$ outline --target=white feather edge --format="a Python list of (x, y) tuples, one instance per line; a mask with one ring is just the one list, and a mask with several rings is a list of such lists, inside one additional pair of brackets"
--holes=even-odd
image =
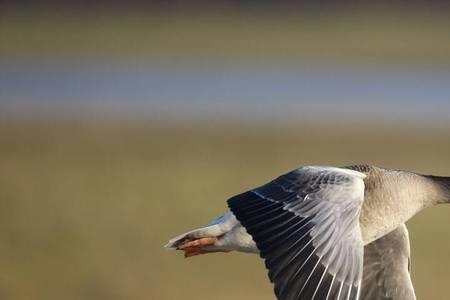
[(322, 166), (307, 166), (299, 169), (299, 171), (302, 170), (315, 170), (320, 172), (321, 171), (331, 171), (340, 173), (356, 177), (363, 179), (366, 178), (366, 174), (365, 174), (361, 172), (349, 169), (340, 168), (336, 167)]

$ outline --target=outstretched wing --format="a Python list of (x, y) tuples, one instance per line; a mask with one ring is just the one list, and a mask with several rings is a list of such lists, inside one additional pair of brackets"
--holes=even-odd
[(403, 224), (397, 228), (397, 229), (377, 240), (365, 246), (364, 251), (364, 267), (363, 272), (362, 295), (361, 300), (415, 300), (416, 298), (410, 276), (410, 250), (408, 232), (407, 227)]
[(254, 240), (269, 272), (269, 278), (274, 284), (274, 290), (278, 300), (293, 300), (297, 299), (308, 300), (356, 300), (359, 296), (362, 275), (363, 257), (363, 244), (359, 224), (359, 217), (364, 195), (364, 174), (353, 170), (327, 167), (304, 167), (286, 174), (260, 187), (236, 196), (227, 201), (230, 209)]

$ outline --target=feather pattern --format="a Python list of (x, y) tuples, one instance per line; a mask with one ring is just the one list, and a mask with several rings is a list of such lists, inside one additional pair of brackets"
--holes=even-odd
[(288, 173), (260, 187), (232, 198), (228, 202), (230, 209), (254, 240), (269, 271), (269, 278), (274, 284), (274, 291), (279, 300), (309, 299), (356, 300), (359, 293), (362, 275), (363, 253), (363, 243), (358, 221), (364, 194), (363, 174), (352, 170), (324, 167), (304, 167)]

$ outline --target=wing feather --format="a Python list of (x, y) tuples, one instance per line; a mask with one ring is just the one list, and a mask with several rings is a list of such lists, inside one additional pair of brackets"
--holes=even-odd
[(364, 192), (363, 174), (355, 171), (324, 167), (304, 167), (286, 174), (260, 187), (232, 198), (228, 202), (230, 209), (254, 240), (265, 262), (271, 280), (274, 284), (274, 290), (278, 300), (311, 300), (315, 299), (344, 300), (358, 300), (362, 275), (363, 244), (359, 226), (359, 218)]
[(397, 229), (377, 240), (365, 246), (364, 251), (364, 271), (361, 296), (361, 300), (370, 300), (374, 299), (387, 300), (415, 300), (416, 298), (410, 276), (409, 269), (410, 254), (408, 232), (406, 226), (402, 223)]

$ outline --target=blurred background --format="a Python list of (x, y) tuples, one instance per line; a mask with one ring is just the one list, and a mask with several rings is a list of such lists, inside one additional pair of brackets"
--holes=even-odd
[[(284, 172), (303, 165), (344, 165), (362, 163), (429, 174), (450, 176), (450, 9), (447, 1), (179, 1), (31, 1), (0, 1), (0, 300), (106, 299), (275, 299), (262, 262), (258, 257), (244, 254), (219, 254), (183, 259), (181, 254), (162, 249), (170, 237), (203, 224), (225, 212), (228, 197), (259, 185)], [(429, 208), (409, 222), (412, 251), (412, 273), (418, 299), (448, 300), (450, 273), (450, 207)]]

